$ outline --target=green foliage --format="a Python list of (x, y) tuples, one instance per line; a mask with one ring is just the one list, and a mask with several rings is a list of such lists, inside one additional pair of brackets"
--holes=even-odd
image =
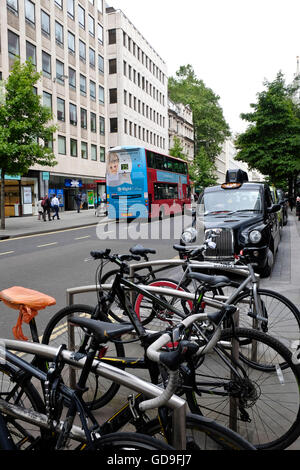
[(300, 171), (300, 126), (299, 109), (293, 100), (294, 87), (286, 86), (283, 75), (280, 71), (273, 82), (264, 82), (266, 89), (257, 95), (258, 97), (257, 103), (251, 104), (252, 112), (240, 114), (242, 118), (250, 123), (246, 131), (237, 137), (235, 144), (238, 151), (236, 159), (247, 163), (250, 169), (256, 169), (263, 174), (268, 176), (269, 181), (275, 185), (286, 186), (283, 182), (295, 177)]
[(169, 95), (171, 100), (176, 103), (182, 103), (191, 107), (193, 114), (193, 121), (195, 133), (195, 153), (198, 154), (201, 149), (204, 149), (208, 157), (213, 161), (220, 152), (222, 144), (226, 138), (230, 136), (229, 127), (224, 118), (222, 109), (219, 104), (219, 97), (211, 89), (206, 87), (203, 81), (197, 78), (191, 65), (187, 65), (180, 67), (176, 73), (176, 77), (169, 77), (168, 89)]
[(198, 153), (195, 157), (194, 160), (190, 166), (189, 171), (191, 179), (193, 182), (195, 187), (199, 187), (203, 189), (206, 187), (213, 185), (217, 183), (217, 178), (215, 175), (216, 169), (215, 165), (211, 160), (204, 149), (200, 149)]
[(169, 150), (169, 155), (185, 160), (187, 160), (187, 156), (184, 154), (180, 139), (176, 136), (174, 136), (174, 143), (173, 147)]

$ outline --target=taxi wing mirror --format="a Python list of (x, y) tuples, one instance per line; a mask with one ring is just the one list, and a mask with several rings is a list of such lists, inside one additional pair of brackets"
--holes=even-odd
[(274, 213), (280, 210), (281, 210), (281, 205), (279, 204), (274, 204), (267, 209), (268, 213)]

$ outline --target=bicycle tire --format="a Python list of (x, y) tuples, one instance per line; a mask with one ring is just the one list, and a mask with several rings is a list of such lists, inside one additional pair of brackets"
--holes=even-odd
[[(51, 318), (46, 327), (42, 339), (42, 343), (52, 346), (57, 346), (65, 343), (70, 350), (78, 351), (81, 340), (85, 334), (80, 327), (74, 327), (76, 345), (68, 347), (67, 317), (75, 315), (83, 315), (91, 318), (94, 314), (95, 308), (91, 306), (79, 304), (75, 304), (64, 308), (59, 311)], [(87, 406), (93, 409), (98, 409), (109, 403), (119, 390), (120, 385), (98, 376), (97, 374), (90, 373), (88, 379), (87, 384), (88, 390), (84, 393), (83, 398)], [(110, 342), (99, 349), (99, 356), (103, 354), (113, 358), (116, 357), (125, 357), (125, 351), (122, 343), (115, 342)], [(72, 369), (65, 367), (62, 373), (63, 380), (70, 385), (70, 381), (66, 374)], [(103, 321), (110, 322), (106, 315), (99, 312), (99, 320)], [(73, 384), (75, 384), (76, 377), (81, 371), (73, 369)], [(116, 366), (123, 368), (120, 363)]]
[[(246, 348), (250, 349), (250, 341), (258, 348), (261, 364), (264, 360), (270, 365), (272, 355), (273, 359), (274, 370), (266, 372), (263, 368), (259, 370), (243, 362), (242, 367), (246, 373), (245, 377), (235, 375), (231, 377), (231, 371), (220, 358), (218, 354), (208, 354), (204, 356), (202, 362), (195, 372), (195, 386), (193, 391), (187, 391), (186, 396), (189, 407), (193, 413), (199, 413), (211, 418), (226, 426), (230, 426), (229, 412), (230, 400), (234, 398), (238, 406), (243, 405), (239, 412), (235, 430), (259, 449), (281, 450), (286, 448), (294, 442), (300, 435), (300, 398), (299, 394), (300, 374), (300, 367), (293, 364), (291, 351), (275, 338), (254, 329), (236, 328), (235, 335), (241, 342), (240, 348), (244, 351), (242, 355), (246, 356)], [(230, 342), (233, 338), (233, 332), (229, 330), (222, 330), (221, 341)], [(222, 347), (219, 342), (215, 350), (222, 351)], [(283, 369), (279, 366), (283, 361), (287, 366)]]
[[(186, 451), (213, 450), (256, 450), (256, 448), (241, 436), (228, 428), (212, 420), (202, 416), (189, 413), (186, 417)], [(157, 438), (166, 439), (161, 429), (161, 424), (158, 418), (155, 418), (147, 423), (142, 429), (146, 434)]]
[[(150, 436), (139, 433), (131, 432), (117, 432), (105, 435), (99, 438), (95, 444), (96, 449), (101, 451), (107, 454), (117, 454), (121, 451), (174, 451), (173, 447), (161, 441)], [(90, 450), (90, 448), (87, 444), (85, 450)]]
[[(139, 294), (136, 298), (134, 309), (138, 317), (143, 325), (150, 329), (155, 329), (159, 331), (166, 327), (166, 325), (178, 323), (182, 318), (158, 305), (156, 306), (151, 299), (146, 298), (143, 294)], [(155, 295), (176, 308), (182, 312), (183, 316), (186, 316), (191, 313), (193, 306), (193, 300), (185, 300), (179, 297), (177, 298), (163, 294), (163, 295), (155, 293)], [(184, 287), (180, 286), (173, 280), (165, 278), (161, 278), (149, 282), (147, 286), (168, 288), (184, 292), (191, 293)]]

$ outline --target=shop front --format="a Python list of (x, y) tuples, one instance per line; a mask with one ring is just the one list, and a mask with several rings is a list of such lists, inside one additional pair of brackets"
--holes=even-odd
[[(37, 214), (38, 188), (38, 175), (33, 172), (29, 172), (27, 176), (13, 175), (5, 175), (5, 217), (13, 217)], [(1, 180), (0, 182), (0, 189), (1, 187)]]

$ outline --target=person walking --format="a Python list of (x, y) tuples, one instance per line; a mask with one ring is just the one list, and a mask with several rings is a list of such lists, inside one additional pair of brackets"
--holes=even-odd
[(54, 210), (54, 214), (52, 218), (53, 221), (56, 216), (58, 221), (59, 219), (60, 221), (59, 212), (59, 200), (55, 194), (51, 202)]
[(48, 220), (51, 221), (50, 211), (51, 207), (50, 199), (49, 198), (47, 194), (46, 194), (43, 199), (41, 204), (43, 208), (43, 220), (46, 221), (46, 215), (48, 216)]
[(43, 218), (43, 214), (42, 199), (40, 199), (37, 204), (38, 214), (38, 220), (42, 220)]
[(78, 214), (80, 212), (81, 200), (81, 194), (79, 193), (80, 194), (76, 194), (74, 198), (76, 203), (77, 209)]
[(292, 213), (293, 210), (294, 204), (294, 198), (292, 197), (290, 197), (289, 201), (289, 205)]
[(300, 220), (300, 196), (297, 196), (296, 203), (296, 216), (298, 216), (298, 220)]

